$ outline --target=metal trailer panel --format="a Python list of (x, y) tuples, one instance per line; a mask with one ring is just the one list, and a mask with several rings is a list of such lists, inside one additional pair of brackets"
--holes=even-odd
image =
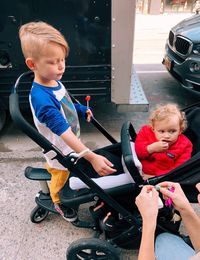
[(133, 47), (134, 39), (135, 17), (135, 9), (136, 1), (130, 0), (112, 0), (112, 49), (112, 70), (111, 93), (111, 100), (115, 103), (119, 105), (118, 108), (119, 111), (125, 111), (129, 110), (136, 111), (148, 111), (148, 102), (139, 79), (136, 74), (133, 67)]
[[(113, 102), (117, 104), (127, 105), (132, 104), (131, 107), (137, 110), (137, 103), (133, 105), (136, 96), (139, 88), (131, 90), (133, 41), (135, 20), (135, 1), (129, 0), (60, 0), (56, 2), (53, 0), (44, 1), (40, 0), (1, 0), (0, 5), (0, 109), (8, 109), (8, 97), (11, 91), (12, 85), (20, 74), (27, 70), (21, 50), (18, 34), (19, 26), (27, 22), (37, 20), (42, 20), (51, 24), (60, 30), (64, 35), (69, 43), (70, 49), (70, 54), (67, 60), (67, 68), (62, 80), (66, 87), (74, 95), (83, 103), (85, 95), (91, 95), (93, 103), (108, 102)], [(24, 108), (29, 107), (27, 97), (30, 87), (31, 81), (27, 79), (23, 84), (22, 90), (20, 98), (20, 102)], [(111, 63), (112, 65), (112, 83), (111, 80)], [(140, 87), (140, 93), (142, 90), (141, 84), (137, 83)], [(112, 50), (112, 64), (111, 61), (111, 48)], [(143, 101), (141, 99), (140, 110)]]
[[(30, 21), (41, 20), (47, 22), (54, 26), (62, 32), (68, 41), (70, 48), (70, 53), (67, 62), (67, 68), (62, 80), (66, 86), (76, 97), (80, 97), (81, 102), (86, 95), (91, 95), (93, 102), (110, 102), (111, 98), (111, 5), (111, 0), (98, 0), (94, 1), (88, 0), (60, 0), (56, 1), (52, 0), (45, 1), (39, 0), (0, 0), (0, 82), (0, 100), (1, 107), (8, 107), (8, 97), (13, 83), (20, 74), (27, 70), (21, 50), (18, 35), (19, 26)], [(24, 87), (24, 91), (20, 100), (23, 106), (27, 105), (26, 99), (30, 86), (28, 83)]]

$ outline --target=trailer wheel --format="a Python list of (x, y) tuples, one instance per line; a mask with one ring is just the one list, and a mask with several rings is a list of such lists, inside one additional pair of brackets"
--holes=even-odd
[(5, 124), (6, 120), (6, 111), (4, 109), (0, 109), (0, 132), (2, 130)]
[(36, 206), (32, 211), (30, 217), (30, 218), (33, 223), (39, 223), (43, 221), (48, 215), (49, 211), (39, 206)]
[(66, 255), (66, 259), (69, 260), (88, 259), (92, 259), (99, 260), (97, 259), (106, 260), (120, 260), (120, 250), (109, 243), (109, 242), (95, 238), (83, 238), (85, 239), (80, 239), (74, 242), (68, 247)]

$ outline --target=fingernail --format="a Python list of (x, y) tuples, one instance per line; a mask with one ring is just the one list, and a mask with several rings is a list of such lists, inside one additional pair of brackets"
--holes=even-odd
[(157, 191), (160, 191), (161, 187), (158, 185), (156, 185), (155, 188)]

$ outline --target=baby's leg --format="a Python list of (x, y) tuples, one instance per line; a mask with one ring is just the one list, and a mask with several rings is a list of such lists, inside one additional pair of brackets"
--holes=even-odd
[(150, 175), (143, 173), (142, 176), (143, 180), (146, 180), (150, 178), (155, 177), (154, 175)]
[[(130, 183), (134, 183), (134, 182), (129, 173), (124, 173), (117, 175), (113, 175), (103, 176), (99, 178), (92, 178), (93, 181), (99, 186), (104, 189), (108, 189), (111, 188), (116, 187)], [(78, 178), (76, 177), (70, 177), (69, 181), (69, 185), (71, 189), (76, 190), (82, 189), (84, 188), (88, 188), (88, 186)]]

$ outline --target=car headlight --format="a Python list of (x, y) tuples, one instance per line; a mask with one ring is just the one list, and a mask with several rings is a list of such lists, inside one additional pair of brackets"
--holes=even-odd
[(189, 67), (191, 72), (198, 72), (198, 74), (200, 70), (200, 66), (197, 62), (193, 62), (191, 63), (190, 63)]
[(194, 54), (199, 55), (200, 55), (200, 44), (194, 44), (193, 51)]

